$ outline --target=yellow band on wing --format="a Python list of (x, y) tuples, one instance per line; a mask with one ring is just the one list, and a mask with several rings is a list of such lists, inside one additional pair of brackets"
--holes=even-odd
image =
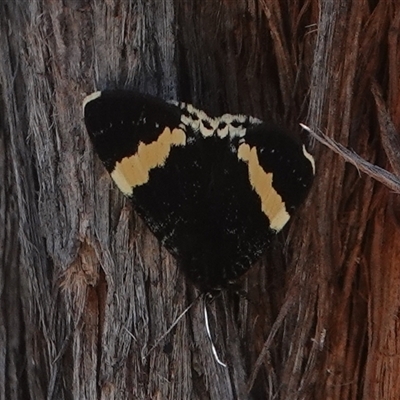
[(148, 144), (141, 142), (138, 147), (137, 152), (132, 156), (123, 158), (121, 161), (117, 162), (111, 176), (121, 191), (128, 196), (132, 194), (134, 188), (148, 182), (149, 178), (149, 172), (154, 168), (163, 166), (173, 146), (183, 146), (186, 142), (186, 137), (185, 132), (181, 129), (171, 129), (166, 127), (157, 140)]
[(262, 209), (263, 213), (267, 216), (270, 222), (270, 228), (276, 231), (281, 230), (290, 218), (290, 216), (286, 210), (285, 205), (282, 198), (272, 186), (273, 174), (271, 173), (266, 173), (261, 166), (260, 166), (256, 147), (250, 148), (249, 144), (242, 143), (238, 149), (238, 158), (247, 163), (250, 182), (253, 188), (261, 199)]

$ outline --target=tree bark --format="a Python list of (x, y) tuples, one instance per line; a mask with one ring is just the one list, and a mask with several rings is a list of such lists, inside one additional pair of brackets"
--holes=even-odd
[[(213, 340), (226, 369), (216, 362), (206, 331), (202, 304), (197, 290), (183, 277), (171, 255), (161, 247), (111, 181), (93, 150), (83, 124), (81, 106), (84, 96), (98, 89), (133, 88), (169, 99), (188, 101), (214, 115), (227, 112), (249, 114), (265, 120), (272, 119), (300, 135), (299, 121), (320, 130), (372, 162), (398, 174), (400, 117), (400, 2), (384, 1), (309, 0), (288, 2), (276, 0), (188, 1), (182, 0), (92, 1), (82, 0), (2, 0), (0, 14), (0, 399), (397, 399), (400, 392), (399, 370), (400, 242), (398, 195), (367, 177), (320, 144), (310, 143), (317, 162), (317, 176), (306, 202), (266, 254), (239, 282), (245, 295), (225, 291), (207, 306)], [(177, 319), (190, 304), (194, 304), (174, 326)]]

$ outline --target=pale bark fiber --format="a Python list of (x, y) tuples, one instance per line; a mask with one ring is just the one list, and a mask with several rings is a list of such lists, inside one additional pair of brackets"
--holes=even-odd
[(272, 118), (299, 133), (299, 121), (319, 129), (374, 163), (395, 172), (399, 163), (398, 134), (400, 130), (400, 2), (391, 0), (366, 1), (328, 0), (289, 1), (277, 0), (188, 1), (184, 0), (91, 1), (79, 0), (1, 0), (0, 15), (0, 399), (398, 399), (400, 391), (399, 315), (400, 299), (400, 261), (399, 196), (375, 182), (317, 143), (312, 150), (317, 160), (317, 176), (306, 203), (263, 260), (241, 280), (245, 296), (225, 292), (208, 306), (211, 329), (219, 355), (229, 366), (223, 369), (214, 359), (205, 328), (202, 303), (197, 302), (164, 339), (163, 335), (198, 293), (177, 269), (174, 260), (159, 244), (114, 185), (95, 154), (84, 129), (81, 106), (83, 98), (92, 91), (107, 88), (136, 88), (162, 97), (189, 101), (211, 113), (238, 112), (265, 119)]

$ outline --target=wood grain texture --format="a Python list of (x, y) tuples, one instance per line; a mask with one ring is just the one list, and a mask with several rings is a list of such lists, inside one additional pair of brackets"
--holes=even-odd
[(396, 399), (400, 391), (399, 370), (399, 198), (318, 144), (311, 150), (317, 159), (317, 177), (307, 202), (269, 252), (241, 281), (247, 296), (224, 293), (208, 306), (213, 338), (226, 369), (215, 363), (205, 330), (202, 306), (198, 301), (166, 337), (159, 340), (198, 294), (177, 270), (174, 260), (158, 243), (117, 190), (93, 152), (83, 125), (81, 102), (88, 93), (107, 88), (135, 88), (167, 99), (174, 98), (191, 103), (211, 114), (244, 113), (263, 119), (273, 118), (298, 133), (299, 121), (321, 130), (375, 164), (392, 171), (399, 163), (383, 138), (400, 132), (399, 53), (400, 3), (387, 0), (350, 2), (343, 0), (312, 0), (285, 2), (281, 0), (190, 1), (180, 0), (153, 0), (92, 2), (81, 0), (31, 0), (28, 8), (23, 2), (4, 0), (0, 5), (0, 399), (206, 399)]

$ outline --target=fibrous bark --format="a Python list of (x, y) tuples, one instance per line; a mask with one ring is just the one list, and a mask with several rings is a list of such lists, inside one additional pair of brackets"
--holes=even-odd
[(305, 122), (314, 130), (319, 129), (370, 162), (397, 174), (398, 170), (398, 134), (400, 126), (400, 60), (399, 53), (400, 3), (386, 0), (352, 2), (327, 0), (292, 1), (272, 0), (199, 1), (169, 0), (106, 1), (34, 0), (29, 2), (5, 0), (0, 4), (0, 362), (0, 398), (11, 399), (130, 399), (222, 399), (241, 398), (322, 399), (397, 398), (400, 392), (398, 352), (399, 258), (398, 195), (358, 171), (328, 149), (316, 143), (310, 147), (317, 160), (317, 173), (311, 195), (285, 231), (258, 264), (240, 281), (245, 295), (224, 292), (208, 306), (212, 334), (219, 355), (229, 368), (220, 367), (213, 356), (205, 328), (202, 302), (198, 300), (167, 335), (163, 335), (199, 294), (177, 269), (174, 260), (159, 244), (116, 189), (94, 153), (83, 126), (81, 102), (90, 92), (107, 88), (135, 88), (167, 99), (174, 98), (192, 103), (212, 114), (228, 112), (249, 114), (264, 119), (273, 119), (300, 135), (299, 122)]

